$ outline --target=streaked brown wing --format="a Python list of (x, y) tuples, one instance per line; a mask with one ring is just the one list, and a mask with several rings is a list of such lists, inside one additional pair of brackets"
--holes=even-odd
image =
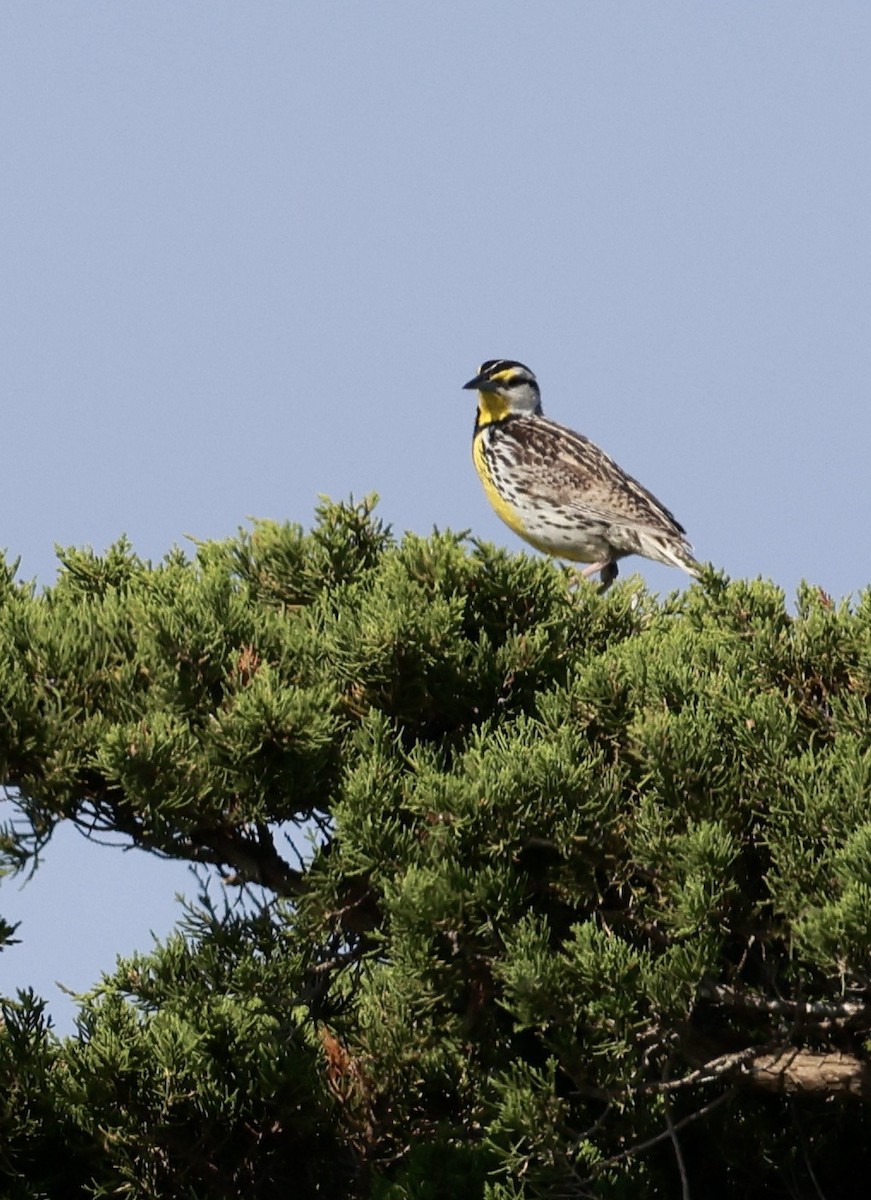
[(500, 429), (500, 439), (514, 440), (513, 471), (517, 485), (532, 498), (546, 502), (554, 500), (566, 510), (576, 512), (580, 520), (601, 521), (605, 526), (616, 525), (641, 526), (673, 535), (682, 536), (686, 532), (673, 515), (644, 487), (620, 468), (613, 460), (586, 437), (543, 417), (518, 418), (503, 423)]

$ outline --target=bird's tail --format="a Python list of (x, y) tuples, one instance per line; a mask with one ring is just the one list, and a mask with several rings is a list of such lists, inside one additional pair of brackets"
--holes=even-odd
[(692, 547), (686, 540), (661, 535), (651, 531), (638, 531), (642, 547), (641, 553), (650, 558), (668, 565), (679, 567), (694, 578), (699, 578), (702, 567), (693, 556)]

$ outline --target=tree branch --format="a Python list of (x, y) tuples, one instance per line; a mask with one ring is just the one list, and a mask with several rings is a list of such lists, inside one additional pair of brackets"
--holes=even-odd
[(847, 1021), (864, 1017), (871, 1021), (871, 1005), (858, 1001), (827, 1002), (823, 1001), (791, 1001), (764, 996), (725, 985), (705, 982), (700, 985), (697, 992), (699, 998), (730, 1007), (753, 1011), (787, 1015), (797, 1018), (803, 1016), (812, 1017), (816, 1022), (835, 1021)]
[(293, 868), (278, 854), (267, 829), (265, 838), (258, 829), (258, 837), (250, 837), (240, 830), (201, 830), (193, 833), (185, 856), (196, 862), (207, 862), (220, 867), (231, 867), (238, 877), (237, 882), (252, 883), (265, 887), (280, 895), (289, 897), (298, 896), (303, 890), (303, 874)]
[(755, 1085), (767, 1091), (789, 1094), (805, 1094), (844, 1095), (863, 1098), (871, 1097), (871, 1065), (851, 1055), (839, 1052), (823, 1053), (789, 1047), (772, 1054), (761, 1054), (747, 1062), (743, 1069)]
[[(770, 1092), (794, 1094), (839, 1095), (864, 1098), (871, 1095), (871, 1064), (856, 1056), (838, 1051), (819, 1051), (787, 1045), (768, 1045), (746, 1048), (736, 1053), (722, 1054), (720, 1047), (710, 1039), (692, 1030), (682, 1036), (679, 1050), (699, 1069), (685, 1079), (669, 1082), (670, 1089), (717, 1078), (732, 1077), (738, 1082)], [(661, 1091), (664, 1084), (652, 1084), (648, 1090)]]

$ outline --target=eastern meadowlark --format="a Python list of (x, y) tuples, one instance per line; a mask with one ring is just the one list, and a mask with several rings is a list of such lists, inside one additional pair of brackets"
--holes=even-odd
[(617, 560), (632, 554), (680, 567), (695, 577), (699, 570), (682, 526), (658, 500), (586, 437), (543, 417), (537, 377), (526, 366), (513, 360), (488, 360), (464, 387), (478, 390), (478, 406), (473, 438), (473, 462), (493, 508), (512, 530), (541, 551), (563, 559), (590, 564), (580, 573), (586, 577), (599, 571), (603, 593), (618, 576)]

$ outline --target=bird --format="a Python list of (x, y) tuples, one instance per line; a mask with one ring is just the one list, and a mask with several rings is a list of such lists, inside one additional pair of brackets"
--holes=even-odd
[(678, 567), (697, 578), (700, 570), (684, 529), (668, 509), (587, 437), (543, 416), (539, 384), (534, 373), (522, 363), (507, 359), (491, 359), (481, 364), (476, 375), (463, 386), (479, 393), (472, 445), (473, 462), (490, 503), (500, 518), (517, 534), (535, 548), (557, 558), (588, 564), (580, 573), (583, 578), (599, 574), (603, 594), (618, 576), (618, 560), (633, 554)]

